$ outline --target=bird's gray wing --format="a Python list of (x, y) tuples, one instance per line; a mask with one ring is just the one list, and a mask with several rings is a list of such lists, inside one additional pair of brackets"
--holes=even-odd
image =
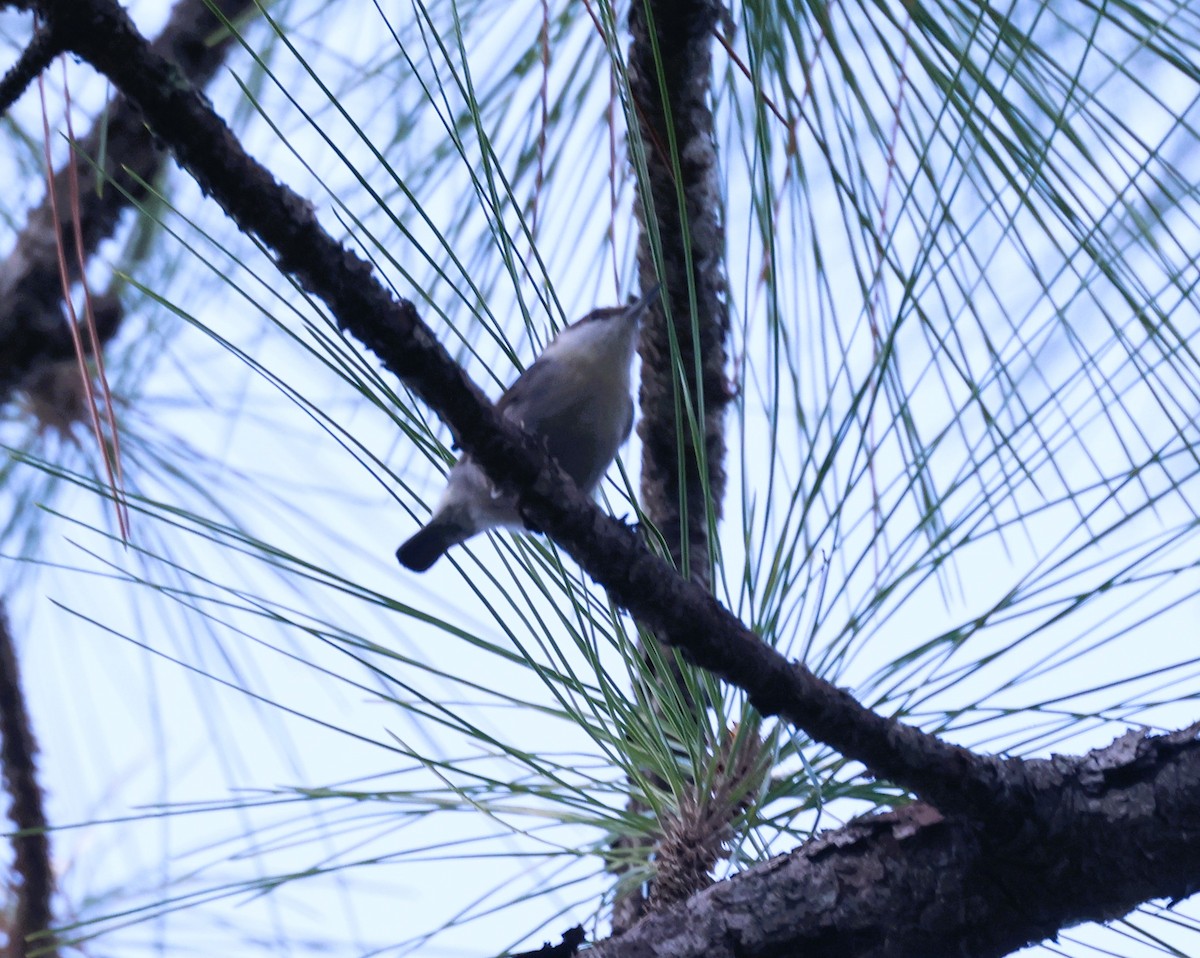
[(557, 365), (552, 360), (544, 359), (533, 362), (502, 395), (496, 405), (499, 412), (507, 418), (519, 423), (525, 428), (536, 431), (542, 410), (558, 405), (561, 401), (558, 394), (562, 391), (563, 385), (553, 374)]
[(540, 359), (525, 371), (496, 404), (501, 413), (527, 430), (545, 438), (550, 453), (584, 492), (593, 492), (631, 430), (634, 413), (632, 398), (623, 391), (614, 391), (604, 377), (612, 371), (548, 359)]

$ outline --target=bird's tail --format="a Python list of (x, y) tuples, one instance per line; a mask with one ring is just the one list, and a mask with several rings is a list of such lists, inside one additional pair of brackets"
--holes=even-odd
[(473, 531), (446, 517), (436, 517), (399, 547), (396, 553), (397, 558), (402, 565), (415, 572), (424, 572), (434, 564), (449, 548), (469, 538)]

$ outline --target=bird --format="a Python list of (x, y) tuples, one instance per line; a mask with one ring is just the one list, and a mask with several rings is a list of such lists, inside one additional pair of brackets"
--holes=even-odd
[[(619, 449), (631, 432), (634, 414), (631, 392), (631, 368), (641, 319), (660, 292), (661, 283), (630, 305), (597, 309), (564, 328), (499, 398), (496, 409), (502, 416), (544, 440), (548, 452), (586, 495), (593, 495)], [(398, 562), (413, 572), (424, 572), (452, 547), (483, 531), (497, 527), (522, 528), (516, 497), (500, 493), (468, 453), (450, 471), (445, 488), (429, 522), (397, 549)]]

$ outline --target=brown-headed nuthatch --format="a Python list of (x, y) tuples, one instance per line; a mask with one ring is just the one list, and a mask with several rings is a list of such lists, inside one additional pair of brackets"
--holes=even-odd
[[(497, 411), (545, 441), (549, 453), (585, 494), (593, 494), (632, 427), (631, 368), (640, 319), (659, 292), (659, 285), (630, 306), (598, 309), (563, 329), (497, 402)], [(521, 527), (521, 520), (514, 497), (500, 494), (470, 456), (465, 454), (450, 472), (445, 490), (429, 522), (396, 551), (401, 564), (414, 571), (425, 571), (452, 546), (493, 527)]]

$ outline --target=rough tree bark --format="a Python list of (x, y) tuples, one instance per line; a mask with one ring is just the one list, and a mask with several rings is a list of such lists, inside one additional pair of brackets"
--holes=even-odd
[(659, 304), (642, 327), (639, 351), (642, 359), (639, 434), (642, 441), (642, 508), (664, 538), (669, 554), (683, 574), (708, 588), (711, 583), (713, 514), (719, 517), (725, 489), (725, 411), (731, 397), (726, 372), (729, 319), (725, 298), (723, 208), (711, 106), (711, 46), (721, 7), (711, 0), (659, 0), (631, 4), (630, 90), (644, 151), (646, 173), (634, 206), (641, 226), (637, 258), (644, 285), (661, 275), (672, 311), (666, 318)]
[(5, 932), (8, 940), (3, 953), (8, 958), (24, 958), (28, 953), (53, 958), (59, 955), (50, 930), (53, 918), (52, 898), (55, 885), (42, 791), (38, 783), (36, 763), (37, 745), (26, 705), (15, 646), (8, 623), (4, 604), (0, 600), (0, 762), (6, 791), (10, 798), (9, 817), (16, 833), (9, 838), (13, 848), (13, 870), (18, 879), (9, 885), (15, 900)]
[(1117, 919), (1148, 898), (1182, 899), (1200, 889), (1200, 724), (1156, 739), (1135, 731), (1086, 756), (1031, 761), (1024, 771), (1033, 811), (1026, 820), (1000, 827), (970, 815), (945, 816), (923, 803), (865, 817), (700, 893), (683, 903), (651, 914), (623, 936), (600, 944), (587, 954), (600, 958), (765, 958), (789, 955), (825, 958), (998, 958), (1082, 922)]

